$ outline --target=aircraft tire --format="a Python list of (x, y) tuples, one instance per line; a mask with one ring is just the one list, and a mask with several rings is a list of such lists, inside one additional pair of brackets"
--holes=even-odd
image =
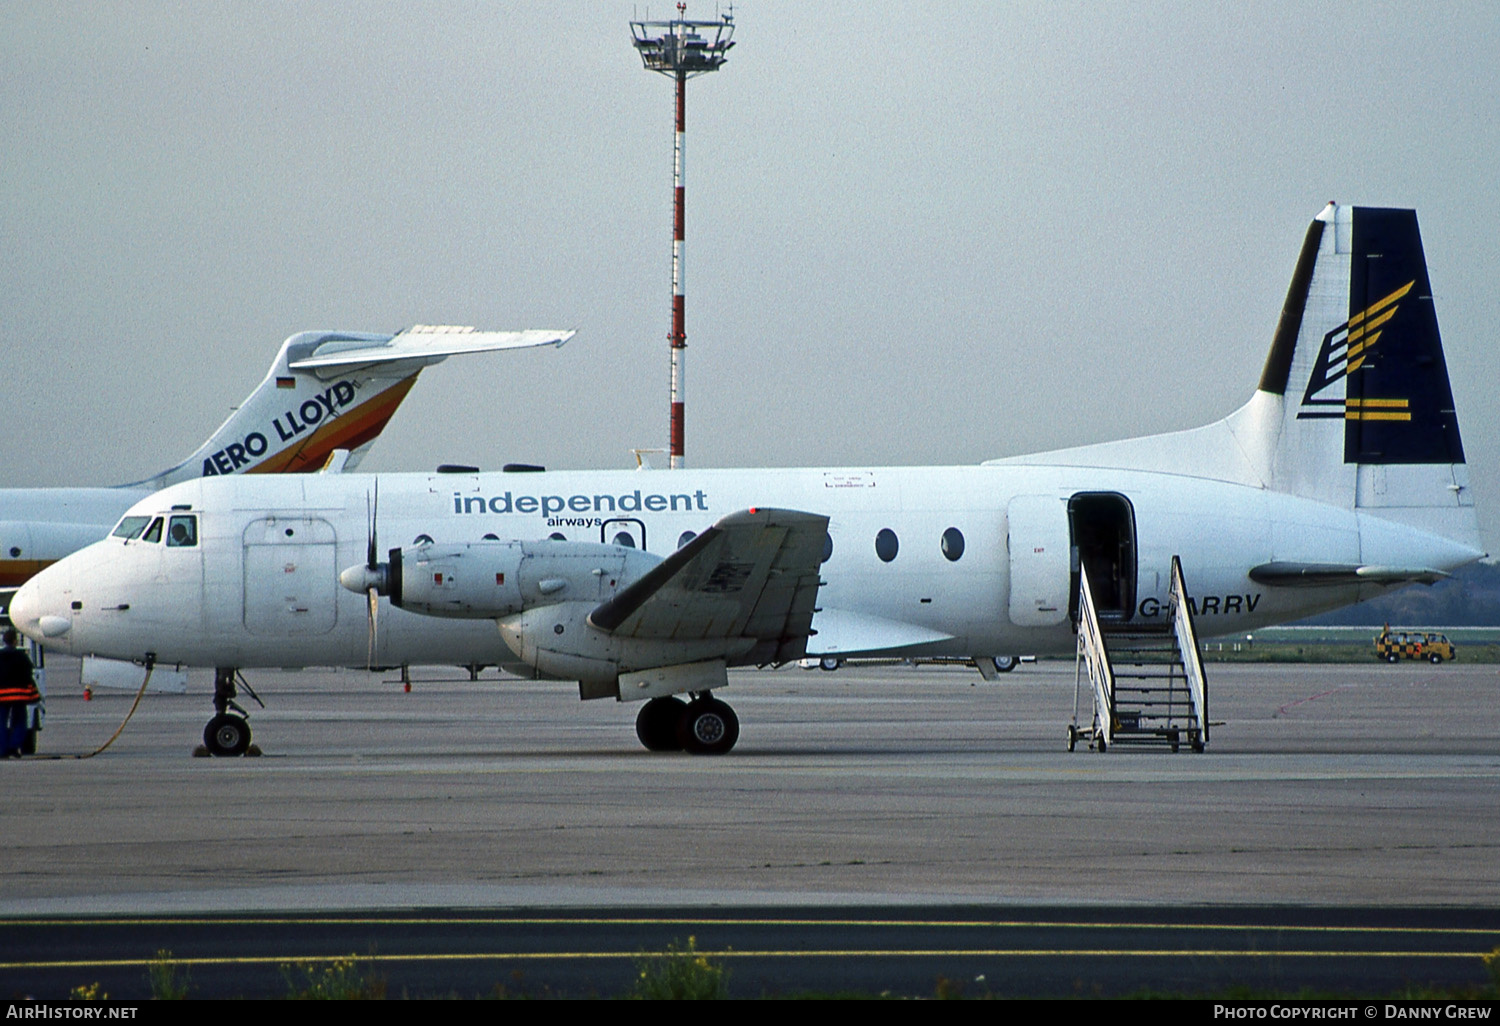
[(213, 756), (219, 757), (242, 756), (249, 749), (251, 738), (251, 730), (247, 720), (242, 717), (224, 713), (213, 716), (205, 728), (203, 737), (205, 746)]
[(1006, 656), (995, 656), (992, 660), (995, 670), (1001, 673), (1008, 673), (1015, 669), (1019, 662), (1019, 657), (1012, 655)]
[(681, 751), (683, 747), (677, 736), (677, 730), (687, 705), (673, 695), (648, 700), (637, 715), (636, 728), (638, 739), (647, 750), (656, 752)]
[(737, 717), (730, 706), (716, 699), (702, 698), (688, 704), (682, 714), (677, 727), (677, 737), (683, 750), (695, 755), (720, 755), (729, 752), (738, 740), (739, 728)]

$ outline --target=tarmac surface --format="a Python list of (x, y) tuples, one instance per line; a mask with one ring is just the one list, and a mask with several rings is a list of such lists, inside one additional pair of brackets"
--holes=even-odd
[[(206, 677), (183, 695), (149, 694), (117, 743), (93, 760), (28, 759), (0, 764), (6, 799), (2, 915), (448, 908), (810, 907), (906, 905), (1262, 905), (1500, 908), (1500, 667), (1365, 665), (1210, 665), (1212, 737), (1206, 754), (1113, 748), (1107, 753), (1064, 750), (1075, 695), (1071, 662), (1029, 664), (991, 684), (960, 668), (881, 667), (734, 673), (720, 697), (734, 705), (743, 726), (738, 748), (721, 758), (649, 754), (634, 739), (634, 705), (579, 701), (570, 686), (420, 669), (411, 694), (382, 676), (348, 671), (259, 672), (250, 679), (270, 708), (251, 710), (260, 759), (191, 758), (211, 709)], [(41, 756), (91, 751), (114, 731), (134, 697), (117, 691), (82, 700), (73, 663), (53, 660)]]
[(53, 758), (96, 749), (123, 719), (134, 695), (111, 691), (83, 700), (75, 663), (53, 660), (40, 756), (0, 764), (6, 795), (0, 905), (0, 996), (58, 998), (89, 982), (120, 1000), (148, 996), (151, 964), (166, 949), (194, 997), (284, 996), (292, 982), (325, 978), (337, 958), (358, 955), (359, 980), (378, 980), (390, 996), (609, 996), (628, 992), (642, 956), (691, 939), (730, 971), (733, 996), (837, 992), (1049, 996), (1270, 993), (1408, 994), (1414, 986), (1477, 996), (1490, 981), (1480, 957), (1500, 946), (1500, 702), (1500, 667), (1377, 663), (1366, 665), (1211, 665), (1211, 739), (1205, 755), (1155, 749), (1065, 750), (1075, 691), (1071, 663), (1027, 665), (991, 684), (967, 669), (891, 667), (736, 673), (724, 692), (743, 724), (739, 746), (724, 758), (647, 754), (634, 739), (635, 706), (579, 701), (570, 687), (425, 669), (408, 695), (397, 681), (352, 671), (255, 673), (250, 680), (270, 706), (252, 717), (261, 758), (193, 758), (210, 710), (208, 675), (194, 673), (188, 694), (149, 694), (115, 745), (94, 759)]
[[(951, 906), (871, 908), (552, 910), (426, 910), (403, 912), (87, 917), (6, 920), (0, 935), (0, 1000), (58, 999), (85, 985), (118, 1001), (161, 995), (163, 971), (195, 998), (283, 997), (317, 983), (326, 994), (376, 987), (389, 997), (609, 997), (630, 995), (643, 966), (686, 949), (728, 972), (728, 995), (748, 998), (848, 994), (903, 996), (1104, 997), (1149, 994), (1244, 999), (1249, 995), (1442, 998), (1445, 1018), (1454, 1018), (1454, 997), (1491, 1009), (1496, 1004), (1482, 957), (1500, 943), (1494, 915), (1470, 910), (1219, 907), (1203, 909)], [(1346, 1017), (1374, 1017), (1355, 1008)]]

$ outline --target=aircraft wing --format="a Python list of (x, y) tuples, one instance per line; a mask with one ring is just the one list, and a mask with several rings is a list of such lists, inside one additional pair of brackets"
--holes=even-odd
[(352, 367), (420, 361), (423, 366), (454, 355), (552, 345), (560, 346), (575, 334), (574, 330), (481, 331), (472, 327), (444, 325), (415, 325), (384, 341), (331, 340), (320, 345), (308, 356), (288, 362), (289, 369), (296, 371), (344, 370)]
[(804, 656), (820, 582), (819, 572), (828, 526), (827, 516), (783, 509), (750, 509), (725, 516), (616, 595), (593, 610), (588, 619), (592, 626), (623, 637), (675, 640), (722, 638), (754, 638), (757, 643), (743, 659), (753, 663), (781, 663)]
[(1258, 583), (1275, 586), (1308, 587), (1347, 584), (1383, 584), (1420, 583), (1430, 585), (1448, 577), (1447, 573), (1432, 568), (1286, 562), (1273, 562), (1255, 566), (1249, 572), (1250, 578)]

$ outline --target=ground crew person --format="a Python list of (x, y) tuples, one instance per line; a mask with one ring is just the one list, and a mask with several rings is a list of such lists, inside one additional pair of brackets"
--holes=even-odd
[(41, 700), (35, 683), (32, 664), (27, 654), (16, 646), (20, 637), (14, 628), (7, 628), (3, 635), (3, 646), (0, 650), (0, 758), (18, 757), (22, 755), (28, 731), (28, 706)]

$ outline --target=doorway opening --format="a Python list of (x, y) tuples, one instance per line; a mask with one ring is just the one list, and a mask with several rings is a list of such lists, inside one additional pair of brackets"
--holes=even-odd
[(1074, 623), (1078, 621), (1080, 573), (1087, 573), (1091, 593), (1101, 622), (1121, 623), (1130, 620), (1134, 613), (1137, 575), (1136, 536), (1133, 509), (1128, 499), (1119, 493), (1077, 493), (1068, 501), (1068, 509), (1071, 543), (1071, 593), (1069, 611)]

